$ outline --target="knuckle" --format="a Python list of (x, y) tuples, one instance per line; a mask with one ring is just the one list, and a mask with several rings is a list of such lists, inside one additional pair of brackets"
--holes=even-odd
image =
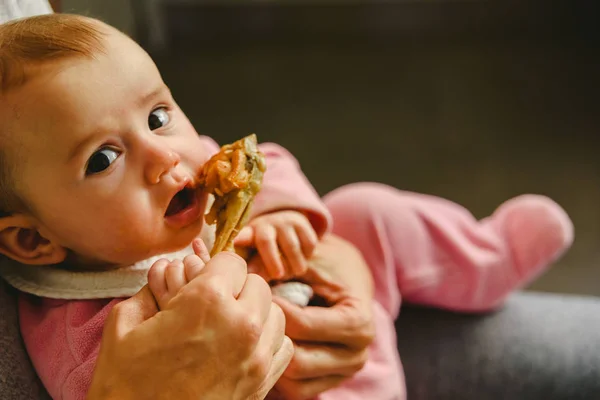
[(305, 353), (300, 347), (296, 347), (292, 358), (285, 371), (283, 375), (292, 380), (297, 380), (301, 378), (305, 373), (306, 358)]
[(270, 369), (271, 362), (271, 358), (266, 354), (268, 353), (255, 353), (252, 358), (248, 364), (247, 369), (247, 373), (250, 378), (258, 381), (262, 381), (268, 374)]
[(219, 283), (215, 277), (207, 277), (204, 279), (197, 285), (191, 286), (186, 284), (185, 289), (192, 293), (189, 294), (202, 298), (204, 302), (209, 304), (216, 305), (221, 304), (225, 302), (226, 294), (224, 289)]
[(272, 299), (272, 294), (271, 289), (269, 285), (266, 280), (259, 275), (254, 273), (248, 273), (246, 280), (246, 286), (248, 287), (252, 286), (254, 290), (259, 291), (259, 296), (261, 300), (266, 301), (270, 302)]
[(375, 330), (374, 326), (371, 324), (363, 327), (360, 331), (358, 335), (359, 342), (365, 347), (370, 345), (373, 341), (375, 337)]
[(267, 244), (273, 240), (275, 236), (274, 233), (267, 229), (262, 229), (258, 231), (257, 231), (255, 240), (257, 244)]
[(351, 367), (351, 372), (355, 373), (359, 371), (364, 367), (368, 360), (368, 351), (365, 349), (359, 353), (355, 359), (355, 361)]
[(355, 341), (362, 346), (367, 346), (374, 340), (375, 334), (375, 328), (371, 317), (369, 313), (363, 312), (356, 312), (348, 316), (348, 322), (350, 329), (354, 334)]
[(118, 302), (120, 303), (115, 304), (109, 314), (109, 318), (114, 319), (118, 316), (127, 313), (127, 307), (128, 309), (127, 303), (123, 302)]
[(254, 344), (258, 343), (263, 332), (263, 326), (257, 315), (253, 315), (249, 316), (241, 312), (240, 318), (239, 329), (239, 334), (244, 340), (246, 342), (250, 344)]

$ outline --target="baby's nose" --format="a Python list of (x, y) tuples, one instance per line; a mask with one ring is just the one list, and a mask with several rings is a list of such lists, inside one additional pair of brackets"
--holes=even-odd
[(181, 159), (178, 153), (170, 149), (161, 148), (156, 148), (148, 158), (148, 162), (146, 166), (146, 176), (149, 183), (154, 184), (159, 183), (163, 176), (173, 168), (178, 165)]

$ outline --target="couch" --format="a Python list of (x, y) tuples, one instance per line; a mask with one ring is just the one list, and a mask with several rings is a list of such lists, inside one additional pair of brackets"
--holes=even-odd
[[(524, 292), (513, 295), (501, 310), (487, 315), (466, 315), (409, 306), (404, 307), (397, 322), (398, 346), (405, 370), (409, 400), (555, 400), (600, 399), (600, 298)], [(0, 399), (39, 400), (48, 398), (32, 368), (19, 335), (14, 292), (0, 281)]]

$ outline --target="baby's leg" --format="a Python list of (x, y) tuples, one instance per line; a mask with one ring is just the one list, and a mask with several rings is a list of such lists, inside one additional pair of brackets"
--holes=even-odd
[(573, 225), (563, 209), (551, 200), (543, 196), (527, 195), (514, 198), (503, 204), (488, 218), (478, 222), (464, 207), (437, 197), (401, 191), (381, 184), (361, 183), (343, 187), (326, 196), (325, 201), (333, 216), (335, 233), (348, 240), (360, 249), (372, 269), (376, 288), (376, 298), (393, 317), (397, 316), (402, 296), (407, 301), (462, 311), (483, 311), (498, 307), (510, 292), (529, 283), (544, 270), (571, 245), (573, 238)]
[(396, 400), (405, 398), (404, 378), (397, 351), (393, 322), (398, 315), (402, 295), (407, 301), (465, 311), (481, 311), (495, 307), (514, 289), (529, 282), (569, 247), (573, 239), (573, 227), (565, 212), (551, 200), (540, 196), (522, 196), (505, 203), (491, 217), (479, 222), (465, 209), (454, 203), (430, 196), (403, 192), (381, 184), (352, 184), (326, 195), (325, 202), (333, 216), (333, 232), (351, 242), (361, 251), (372, 271), (375, 285), (375, 314), (377, 334), (370, 348), (370, 357), (362, 370), (339, 387), (328, 391), (319, 396), (319, 400), (354, 400), (365, 399)]

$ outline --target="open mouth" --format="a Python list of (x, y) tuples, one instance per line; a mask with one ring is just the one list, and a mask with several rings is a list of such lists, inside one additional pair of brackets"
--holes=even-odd
[(166, 217), (170, 217), (178, 214), (194, 206), (196, 198), (195, 191), (190, 188), (186, 187), (177, 193), (173, 198), (169, 204), (165, 214)]

